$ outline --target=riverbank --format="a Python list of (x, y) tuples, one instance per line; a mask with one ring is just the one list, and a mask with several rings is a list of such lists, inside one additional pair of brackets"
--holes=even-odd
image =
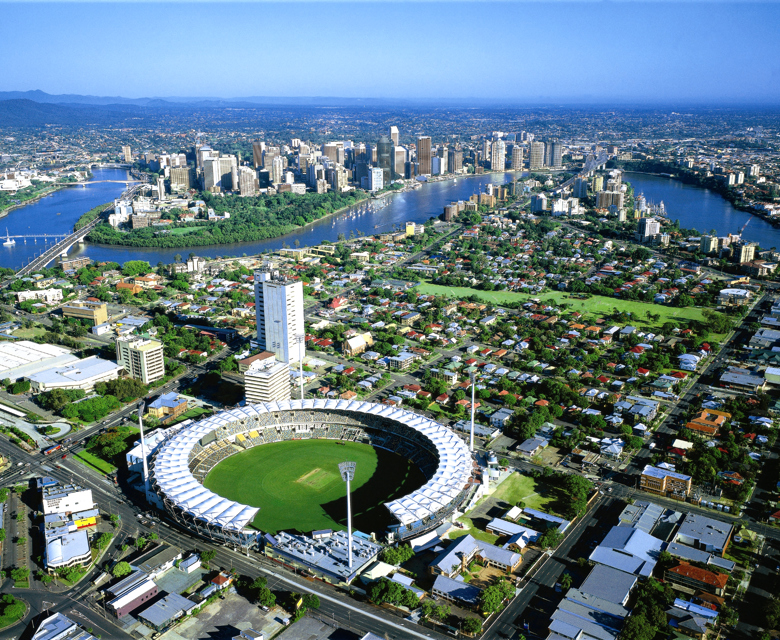
[[(145, 229), (141, 233), (121, 232), (112, 228), (96, 227), (87, 237), (87, 243), (109, 247), (125, 247), (137, 249), (190, 249), (200, 247), (214, 247), (279, 239), (340, 215), (356, 208), (371, 198), (370, 194), (355, 194), (349, 196), (356, 199), (344, 206), (326, 213), (303, 225), (291, 223), (270, 225), (257, 220), (243, 220), (233, 212), (231, 217), (224, 222), (178, 226), (165, 230), (164, 234), (144, 235)], [(268, 229), (268, 235), (236, 240), (235, 235), (252, 236)], [(110, 239), (100, 235), (108, 233), (112, 234)], [(250, 211), (244, 214), (248, 217), (254, 214)], [(287, 206), (296, 207), (294, 201)], [(274, 211), (271, 215), (279, 213)]]
[(694, 186), (715, 193), (731, 204), (734, 209), (745, 212), (762, 219), (774, 226), (780, 226), (779, 221), (753, 206), (742, 201), (737, 193), (718, 179), (710, 179), (697, 173), (691, 173), (683, 170), (673, 174), (670, 170), (677, 167), (660, 162), (652, 163), (661, 168), (666, 169), (670, 172), (635, 169), (631, 167), (629, 161), (610, 161), (614, 168), (619, 168), (625, 172), (666, 178), (677, 181), (682, 184)]
[(50, 187), (28, 200), (26, 200), (20, 203), (15, 203), (7, 207), (0, 210), (0, 218), (2, 218), (14, 211), (36, 203), (42, 199), (68, 186), (68, 183), (52, 183)]

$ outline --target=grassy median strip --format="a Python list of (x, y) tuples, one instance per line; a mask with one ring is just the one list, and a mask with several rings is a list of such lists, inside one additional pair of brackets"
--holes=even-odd
[(85, 450), (73, 454), (77, 461), (87, 466), (97, 470), (107, 475), (113, 473), (117, 470), (116, 467), (91, 453)]

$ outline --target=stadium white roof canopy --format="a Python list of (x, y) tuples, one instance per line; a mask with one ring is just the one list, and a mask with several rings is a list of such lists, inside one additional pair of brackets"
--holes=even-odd
[[(254, 518), (260, 509), (229, 500), (210, 491), (194, 478), (189, 468), (190, 455), (201, 439), (223, 426), (257, 417), (265, 413), (305, 410), (339, 411), (376, 416), (400, 423), (423, 434), (436, 448), (439, 460), (437, 470), (427, 483), (412, 493), (385, 505), (402, 525), (408, 525), (430, 516), (446, 506), (463, 490), (471, 475), (472, 457), (466, 445), (453, 431), (434, 421), (405, 410), (386, 405), (360, 401), (307, 399), (249, 405), (222, 412), (186, 427), (161, 447), (154, 459), (152, 470), (154, 481), (167, 500), (187, 514), (210, 525), (231, 531), (241, 532)], [(253, 420), (246, 425), (246, 431), (257, 430), (258, 426)]]

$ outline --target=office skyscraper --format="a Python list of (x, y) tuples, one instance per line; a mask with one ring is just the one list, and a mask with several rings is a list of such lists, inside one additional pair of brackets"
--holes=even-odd
[(257, 347), (274, 353), (278, 360), (288, 363), (297, 362), (305, 355), (305, 347), (296, 343), (297, 336), (305, 335), (304, 320), (302, 282), (279, 277), (278, 272), (255, 271), (255, 294), (257, 333)]
[(505, 142), (501, 140), (498, 140), (493, 142), (491, 150), (491, 170), (496, 171), (505, 171), (505, 161), (506, 153)]
[(253, 168), (245, 166), (241, 166), (239, 169), (239, 184), (240, 194), (243, 196), (255, 196), (259, 185), (256, 171)]
[(545, 151), (545, 144), (542, 142), (532, 142), (530, 146), (529, 163), (529, 168), (531, 171), (540, 169), (544, 167)]
[(283, 157), (279, 156), (274, 156), (272, 161), (271, 170), (271, 180), (273, 184), (278, 184), (282, 182), (282, 178), (284, 169), (284, 161)]
[(380, 137), (377, 146), (378, 167), (382, 169), (383, 175), (383, 181), (384, 185), (390, 185), (392, 169), (392, 154), (393, 143), (389, 137), (384, 135)]
[(451, 173), (458, 173), (462, 171), (463, 156), (462, 151), (457, 150), (453, 149), (449, 149), (447, 154), (448, 158), (448, 168)]
[(557, 138), (548, 143), (549, 151), (549, 157), (548, 166), (554, 169), (562, 169), (562, 145)]
[(431, 139), (429, 136), (424, 136), (417, 139), (417, 161), (419, 166), (418, 173), (420, 175), (430, 175), (432, 170)]
[(235, 156), (230, 155), (221, 157), (205, 159), (203, 164), (204, 170), (203, 176), (204, 186), (204, 190), (209, 190), (213, 191), (218, 190), (225, 191), (238, 189), (238, 164)]
[(257, 168), (263, 166), (263, 153), (265, 149), (265, 142), (257, 140), (252, 142), (253, 154), (253, 159), (254, 167)]
[(392, 149), (392, 171), (393, 177), (403, 177), (405, 164), (408, 158), (408, 153), (406, 148), (402, 146), (394, 146)]
[(522, 170), (523, 166), (523, 148), (518, 144), (514, 144), (512, 150), (511, 169), (515, 171)]
[(393, 145), (397, 147), (399, 144), (399, 131), (397, 126), (390, 126), (390, 138)]
[(130, 146), (123, 146), (122, 149), (123, 154), (125, 163), (132, 164), (132, 151)]
[(573, 189), (573, 197), (580, 199), (586, 198), (588, 191), (588, 180), (585, 178), (578, 178), (574, 180)]

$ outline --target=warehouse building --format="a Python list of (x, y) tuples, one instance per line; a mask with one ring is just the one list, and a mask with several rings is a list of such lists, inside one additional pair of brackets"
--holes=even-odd
[(117, 363), (101, 359), (95, 355), (85, 359), (50, 368), (28, 376), (31, 384), (31, 392), (36, 394), (57, 389), (90, 391), (99, 383), (117, 379), (123, 368)]

